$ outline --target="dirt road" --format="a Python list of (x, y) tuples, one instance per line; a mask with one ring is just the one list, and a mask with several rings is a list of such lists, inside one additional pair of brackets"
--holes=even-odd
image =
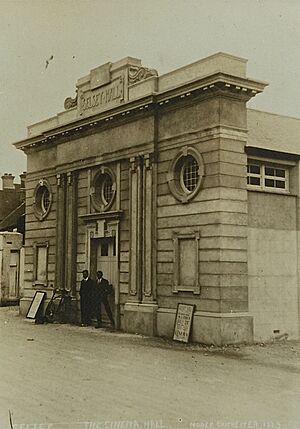
[(0, 308), (0, 360), (0, 429), (9, 429), (8, 410), (12, 412), (14, 429), (116, 429), (161, 429), (165, 428), (238, 429), (300, 429), (300, 342), (283, 342), (266, 346), (215, 348), (177, 344), (160, 339), (150, 339), (145, 337), (66, 325), (36, 325), (31, 321), (20, 318), (16, 310), (11, 308)]

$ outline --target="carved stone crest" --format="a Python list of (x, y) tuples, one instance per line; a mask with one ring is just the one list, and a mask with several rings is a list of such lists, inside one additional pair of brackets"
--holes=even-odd
[(67, 110), (77, 106), (77, 102), (78, 96), (77, 91), (76, 89), (76, 94), (75, 98), (73, 98), (69, 97), (65, 99), (64, 104), (64, 108)]
[(154, 69), (149, 69), (144, 67), (132, 66), (128, 69), (128, 77), (129, 83), (130, 85), (153, 76), (158, 76), (158, 72)]

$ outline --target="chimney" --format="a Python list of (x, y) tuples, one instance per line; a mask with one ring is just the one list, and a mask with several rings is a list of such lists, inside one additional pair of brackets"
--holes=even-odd
[(4, 175), (2, 177), (2, 188), (3, 190), (8, 189), (14, 190), (15, 189), (14, 180), (15, 176), (14, 176), (10, 173), (4, 173)]
[(26, 172), (22, 172), (24, 173), (20, 174), (20, 188), (21, 190), (25, 190), (25, 186)]

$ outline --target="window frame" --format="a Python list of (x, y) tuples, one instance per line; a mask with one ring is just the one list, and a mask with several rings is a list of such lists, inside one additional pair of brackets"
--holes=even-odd
[[(278, 162), (264, 159), (252, 158), (248, 158), (247, 163), (247, 188), (248, 190), (268, 192), (273, 193), (286, 194), (290, 194), (290, 169), (294, 164), (283, 162)], [(266, 168), (280, 169), (285, 171), (285, 177), (275, 176), (277, 175), (271, 176), (266, 174)], [(264, 181), (268, 179), (285, 183), (285, 188), (266, 186)], [(253, 165), (259, 166), (260, 170), (260, 173), (252, 173), (248, 172), (248, 166)], [(252, 177), (260, 179), (260, 185), (257, 185), (248, 183), (248, 178)]]
[[(200, 251), (199, 247), (200, 243), (200, 231), (196, 231), (189, 233), (183, 234), (173, 230), (173, 278), (172, 291), (174, 295), (180, 292), (192, 293), (195, 295), (199, 295), (201, 291), (200, 282), (200, 263), (199, 259)], [(195, 253), (195, 277), (193, 286), (189, 286), (181, 284), (180, 277), (181, 279), (180, 268), (180, 242), (184, 240), (188, 240), (193, 244)]]
[[(170, 163), (167, 175), (167, 181), (170, 191), (175, 198), (182, 203), (187, 203), (197, 195), (202, 186), (203, 181), (205, 174), (205, 167), (203, 159), (201, 154), (193, 147), (184, 146), (176, 155)], [(185, 160), (189, 155), (195, 160), (198, 165), (198, 179), (196, 185), (192, 191), (188, 190), (185, 185), (183, 179), (183, 171), (185, 164)]]
[[(180, 167), (179, 174), (179, 178), (180, 186), (182, 187), (183, 191), (189, 194), (193, 193), (194, 191), (197, 187), (199, 179), (199, 164), (197, 160), (193, 155), (189, 154), (182, 160), (182, 164)], [(191, 159), (193, 159), (197, 166), (197, 181), (193, 189), (191, 190), (188, 189), (185, 182), (185, 170), (187, 167), (190, 160)]]
[[(51, 209), (52, 201), (52, 193), (50, 183), (45, 179), (40, 179), (38, 183), (35, 188), (34, 192), (33, 205), (34, 213), (36, 217), (39, 221), (43, 221), (48, 215)], [(48, 206), (47, 209), (44, 205), (44, 196), (42, 188), (46, 189), (48, 193)]]
[[(92, 184), (90, 191), (91, 200), (93, 208), (98, 212), (103, 212), (109, 210), (113, 204), (115, 200), (116, 194), (116, 178), (114, 172), (110, 168), (102, 166), (100, 169), (98, 169), (94, 176)], [(104, 186), (107, 180), (105, 176), (109, 176), (111, 180), (112, 186), (112, 195), (111, 200), (107, 203), (104, 193)], [(100, 179), (102, 175), (102, 180)], [(100, 180), (100, 185), (99, 183)]]
[[(101, 194), (101, 198), (106, 207), (108, 205), (109, 205), (114, 197), (114, 185), (113, 180), (110, 174), (106, 173), (103, 176), (105, 177), (102, 179), (100, 192)], [(108, 181), (110, 181), (109, 186), (111, 186), (111, 197), (109, 201), (107, 201), (105, 194), (105, 186), (106, 186)]]

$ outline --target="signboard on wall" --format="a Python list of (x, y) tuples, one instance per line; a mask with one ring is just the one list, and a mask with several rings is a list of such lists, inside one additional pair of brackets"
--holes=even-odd
[(179, 341), (187, 343), (189, 339), (195, 305), (186, 304), (178, 303), (177, 310), (175, 319), (173, 336), (173, 340)]
[(43, 301), (46, 295), (46, 292), (38, 291), (37, 290), (32, 300), (31, 304), (27, 313), (26, 318), (31, 319), (35, 319), (37, 315)]

